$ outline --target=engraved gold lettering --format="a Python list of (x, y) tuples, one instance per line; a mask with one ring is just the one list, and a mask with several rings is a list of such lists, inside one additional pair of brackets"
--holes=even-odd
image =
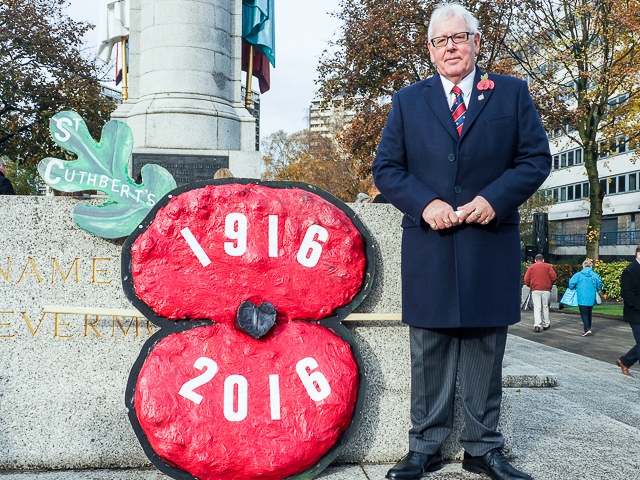
[(106, 269), (98, 269), (98, 261), (111, 261), (111, 258), (93, 258), (93, 269), (92, 284), (111, 284), (112, 282), (111, 280), (107, 281), (98, 281), (98, 273), (106, 273), (109, 271)]
[(89, 318), (90, 316), (89, 314), (85, 314), (85, 332), (84, 337), (88, 339), (89, 333), (89, 327), (91, 327), (95, 333), (98, 338), (102, 338), (102, 336), (98, 330), (97, 330), (96, 326), (99, 322), (99, 316), (95, 314), (95, 321), (93, 322), (89, 322)]
[(119, 316), (115, 315), (113, 318), (112, 329), (112, 333), (111, 337), (115, 339), (115, 332), (116, 322), (123, 333), (125, 337), (126, 337), (130, 329), (133, 324), (136, 317), (131, 317), (131, 320), (126, 330), (120, 321)]
[(147, 329), (150, 335), (153, 335), (154, 333), (151, 328), (152, 323), (151, 322), (150, 320), (147, 320)]
[(61, 314), (59, 313), (55, 313), (55, 331), (54, 338), (73, 338), (74, 336), (73, 334), (69, 336), (61, 335), (60, 334), (60, 327), (71, 327), (70, 323), (60, 323), (59, 318)]
[(34, 330), (28, 317), (26, 312), (21, 312), (26, 323), (33, 337), (34, 335), (34, 338), (39, 329), (47, 314), (45, 311), (42, 316), (40, 321), (38, 324), (37, 328)]
[(5, 279), (8, 283), (10, 280), (10, 257), (7, 257), (7, 269), (6, 273), (1, 269), (0, 268), (0, 273)]
[[(16, 334), (12, 334), (14, 335), (0, 335), (0, 338), (15, 338), (16, 336)], [(0, 327), (11, 327), (11, 322), (7, 323), (0, 323)], [(13, 312), (8, 312), (0, 311), (0, 315), (12, 315), (15, 313)]]
[[(33, 259), (30, 256), (20, 278), (18, 282), (16, 283), (20, 284), (22, 281), (25, 275), (36, 275), (36, 277), (38, 281), (38, 283), (42, 283), (42, 279), (37, 269), (37, 267)], [(27, 271), (28, 267), (31, 266), (33, 270), (34, 271)]]
[(76, 257), (71, 265), (66, 275), (65, 275), (56, 258), (53, 258), (52, 273), (52, 277), (51, 284), (55, 283), (55, 273), (56, 268), (62, 278), (65, 284), (72, 271), (75, 265), (75, 272), (76, 284), (80, 283), (79, 268), (79, 263), (80, 259)]

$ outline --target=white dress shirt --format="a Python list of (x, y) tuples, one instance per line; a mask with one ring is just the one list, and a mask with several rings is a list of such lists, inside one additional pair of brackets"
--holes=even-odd
[[(465, 106), (468, 110), (472, 92), (473, 90), (473, 84), (476, 70), (474, 66), (474, 70), (460, 81), (457, 85), (461, 89)], [(456, 95), (451, 92), (451, 89), (456, 85), (441, 75), (440, 76), (448, 103), (450, 109), (452, 107), (455, 101)]]

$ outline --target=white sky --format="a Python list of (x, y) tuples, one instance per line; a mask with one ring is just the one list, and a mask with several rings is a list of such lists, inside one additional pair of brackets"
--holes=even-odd
[[(340, 22), (328, 14), (338, 10), (339, 0), (275, 0), (276, 18), (276, 68), (271, 68), (271, 89), (261, 96), (261, 139), (280, 129), (290, 133), (306, 128), (309, 105), (317, 90), (315, 83), (318, 60), (323, 50), (328, 47), (327, 41), (337, 38)], [(73, 19), (87, 21), (98, 24), (100, 0), (70, 0), (71, 7), (66, 11)], [(91, 45), (95, 45), (97, 34), (93, 31), (85, 37)]]

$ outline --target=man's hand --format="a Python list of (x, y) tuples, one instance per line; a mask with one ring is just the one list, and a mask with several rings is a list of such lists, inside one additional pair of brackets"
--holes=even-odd
[(445, 229), (461, 224), (461, 221), (456, 213), (450, 205), (439, 199), (435, 199), (428, 204), (422, 212), (422, 216), (425, 222), (434, 230)]
[(497, 216), (493, 208), (485, 198), (481, 196), (476, 196), (473, 201), (462, 206), (458, 207), (458, 211), (462, 211), (459, 218), (460, 222), (473, 223), (488, 224)]

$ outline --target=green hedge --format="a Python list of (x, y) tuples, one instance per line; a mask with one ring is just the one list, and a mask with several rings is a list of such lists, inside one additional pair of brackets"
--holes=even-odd
[[(625, 261), (605, 263), (597, 260), (593, 270), (601, 277), (603, 283), (602, 294), (603, 299), (611, 301), (621, 301), (620, 290), (620, 277), (629, 262)], [(579, 264), (554, 264), (553, 267), (557, 275), (557, 279), (556, 284), (558, 288), (558, 295), (562, 296), (566, 290), (570, 279), (574, 274), (582, 269), (581, 263)], [(527, 269), (531, 262), (522, 262), (522, 273), (523, 277)]]

